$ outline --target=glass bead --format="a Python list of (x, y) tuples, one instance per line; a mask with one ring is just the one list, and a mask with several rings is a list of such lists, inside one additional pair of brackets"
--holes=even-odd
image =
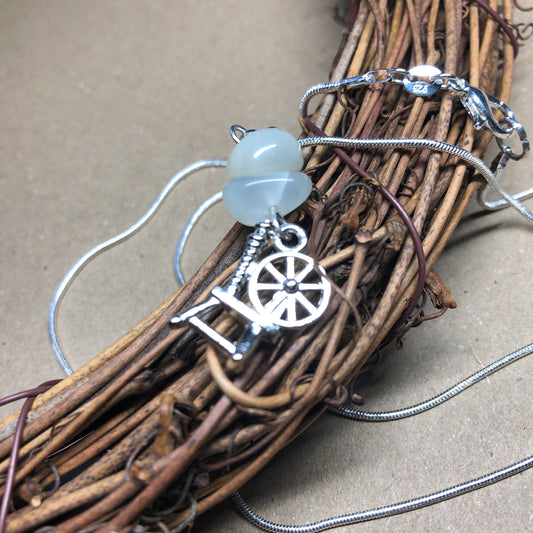
[(308, 176), (300, 172), (278, 172), (259, 176), (235, 178), (226, 183), (223, 192), (223, 199), (227, 208), (234, 218), (244, 225), (251, 226), (270, 218), (270, 209), (273, 205), (279, 214), (283, 216), (295, 209), (307, 199), (312, 189), (312, 182)]
[(277, 128), (267, 128), (247, 133), (235, 147), (229, 157), (226, 169), (227, 175), (232, 178), (270, 174), (277, 172), (296, 172), (302, 169), (303, 163), (303, 157), (297, 140), (289, 133)]

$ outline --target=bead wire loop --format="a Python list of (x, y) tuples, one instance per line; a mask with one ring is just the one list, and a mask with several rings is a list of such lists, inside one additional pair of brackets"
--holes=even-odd
[(230, 135), (237, 145), (246, 135), (256, 130), (248, 130), (242, 126), (237, 124), (230, 126)]

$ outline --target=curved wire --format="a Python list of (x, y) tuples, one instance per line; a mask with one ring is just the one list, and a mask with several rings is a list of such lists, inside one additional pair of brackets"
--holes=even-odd
[[(239, 512), (257, 527), (276, 533), (309, 533), (380, 518), (413, 510), (445, 500), (502, 480), (533, 466), (533, 455), (519, 462), (481, 477), (426, 496), (375, 509), (328, 519), (310, 525), (294, 526), (273, 523), (259, 516), (248, 507), (238, 492), (233, 494), (232, 499)], [(533, 214), (515, 198), (502, 189), (496, 177), (480, 158), (461, 148), (444, 142), (428, 139), (350, 139), (330, 137), (316, 137), (299, 140), (301, 147), (320, 145), (360, 148), (369, 147), (428, 148), (458, 157), (475, 168), (495, 191), (524, 216), (529, 222), (533, 224)], [(386, 419), (403, 418), (433, 407), (457, 394), (479, 380), (530, 353), (533, 349), (533, 345), (528, 345), (486, 367), (440, 395), (422, 403), (397, 412), (381, 413), (360, 412), (373, 419), (382, 416)]]
[(352, 513), (319, 521), (306, 525), (292, 525), (278, 524), (267, 520), (256, 514), (244, 501), (239, 492), (233, 493), (232, 500), (238, 511), (254, 525), (266, 531), (274, 533), (314, 533), (338, 527), (387, 517), (418, 509), (444, 501), (484, 487), (525, 471), (533, 466), (533, 455), (513, 464), (485, 475), (431, 494), (369, 510)]
[[(462, 484), (422, 497), (375, 509), (328, 519), (305, 526), (291, 526), (270, 522), (255, 514), (246, 504), (237, 491), (231, 496), (237, 508), (247, 519), (260, 528), (277, 533), (309, 533), (406, 512), (445, 500), (499, 481), (533, 466), (533, 456), (512, 465)], [(175, 186), (186, 177), (195, 172), (205, 168), (226, 166), (226, 159), (199, 161), (183, 169), (172, 178), (143, 217), (122, 233), (96, 246), (82, 257), (69, 271), (56, 291), (49, 311), (49, 333), (58, 361), (67, 375), (71, 374), (72, 370), (61, 349), (56, 334), (57, 311), (63, 295), (83, 267), (102, 252), (126, 240), (142, 228), (151, 218)], [(444, 142), (427, 139), (348, 139), (332, 137), (311, 137), (299, 141), (301, 147), (323, 145), (359, 148), (370, 147), (428, 148), (456, 156), (476, 168), (494, 190), (505, 199), (500, 208), (510, 204), (533, 224), (533, 214), (517, 199), (520, 195), (512, 196), (502, 189), (494, 175), (481, 159), (461, 148)], [(346, 410), (342, 408), (331, 409), (337, 414), (360, 420), (390, 420), (413, 415), (442, 403), (483, 378), (533, 351), (533, 343), (506, 356), (472, 375), (440, 395), (405, 409), (384, 413)], [(204, 202), (194, 213), (183, 230), (175, 253), (174, 264), (177, 277), (180, 283), (184, 283), (180, 262), (183, 251), (191, 231), (198, 220), (209, 208), (222, 198), (220, 191)]]
[(482, 175), (489, 185), (497, 194), (503, 198), (530, 222), (533, 224), (533, 214), (518, 200), (503, 189), (498, 182), (496, 177), (483, 161), (472, 153), (459, 147), (444, 142), (431, 139), (356, 139), (336, 137), (310, 137), (299, 140), (301, 147), (321, 145), (328, 146), (335, 146), (357, 148), (387, 148), (391, 147), (396, 148), (410, 149), (417, 148), (427, 148), (452, 155), (458, 157), (468, 164), (472, 166)]
[(209, 168), (225, 167), (226, 159), (211, 159), (209, 160), (201, 160), (189, 165), (174, 175), (164, 187), (152, 205), (140, 219), (127, 229), (119, 234), (97, 245), (79, 259), (67, 273), (56, 290), (50, 306), (48, 318), (48, 326), (49, 334), (56, 358), (66, 375), (71, 375), (73, 371), (62, 350), (56, 333), (57, 323), (57, 315), (60, 304), (65, 292), (78, 274), (87, 264), (102, 252), (128, 239), (138, 231), (150, 220), (173, 189), (184, 179), (197, 171)]
[(20, 449), (23, 439), (24, 428), (26, 424), (26, 419), (35, 398), (37, 396), (45, 392), (61, 380), (52, 380), (43, 383), (35, 388), (16, 393), (0, 399), (0, 406), (8, 404), (19, 399), (27, 398), (20, 411), (13, 436), (13, 440), (4, 484), (3, 493), (0, 504), (0, 533), (4, 533), (12, 495), (15, 484), (15, 479)]
[(211, 207), (222, 199), (222, 192), (219, 191), (201, 204), (193, 214), (185, 226), (180, 236), (176, 249), (174, 257), (174, 268), (177, 279), (181, 285), (185, 284), (185, 280), (181, 268), (181, 259), (189, 236), (194, 226), (202, 215)]

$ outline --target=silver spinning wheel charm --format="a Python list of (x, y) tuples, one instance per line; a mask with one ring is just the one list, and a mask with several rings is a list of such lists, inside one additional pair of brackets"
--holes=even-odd
[(330, 292), (330, 285), (317, 268), (312, 258), (306, 255), (296, 252), (280, 252), (264, 258), (256, 267), (251, 276), (248, 285), (248, 296), (253, 306), (259, 313), (269, 315), (273, 324), (282, 327), (290, 328), (304, 326), (313, 322), (321, 316), (328, 304)]
[[(187, 322), (207, 337), (209, 341), (228, 353), (235, 360), (240, 360), (249, 353), (263, 335), (275, 336), (283, 328), (296, 328), (308, 325), (320, 318), (328, 304), (332, 288), (323, 271), (311, 257), (300, 252), (307, 242), (305, 234), (299, 226), (268, 221), (256, 225), (255, 231), (251, 234), (239, 264), (226, 287), (216, 287), (212, 289), (210, 299), (169, 320), (170, 325), (177, 328)], [(219, 305), (236, 313), (239, 320), (245, 323), (244, 330), (238, 339), (233, 341), (223, 336), (210, 326), (204, 316)], [(270, 241), (278, 251), (260, 259), (263, 250)]]

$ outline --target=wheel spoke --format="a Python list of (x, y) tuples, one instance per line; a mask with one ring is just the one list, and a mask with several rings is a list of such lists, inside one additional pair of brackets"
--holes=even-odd
[(286, 281), (286, 277), (275, 268), (272, 264), (269, 263), (265, 265), (265, 269), (278, 281), (282, 283)]
[(257, 290), (263, 291), (264, 290), (269, 290), (276, 291), (283, 290), (283, 284), (279, 283), (262, 283), (258, 282), (256, 285)]
[(302, 293), (299, 292), (294, 295), (300, 304), (307, 310), (310, 315), (313, 315), (316, 311), (317, 313), (318, 308), (307, 299)]
[[(269, 302), (265, 304), (264, 308), (267, 312), (272, 314), (276, 316), (279, 308), (280, 304), (286, 300), (287, 294), (285, 291), (279, 291), (274, 294), (272, 298)], [(278, 317), (281, 316), (281, 312)]]
[(286, 275), (287, 279), (294, 279), (295, 277), (295, 261), (294, 257), (290, 256), (289, 255), (286, 259)]
[(298, 288), (302, 291), (306, 290), (311, 291), (323, 291), (324, 288), (322, 283), (300, 283)]
[(284, 312), (288, 309), (288, 301), (286, 297), (280, 301), (274, 309), (272, 309), (271, 313), (273, 317), (279, 320), (282, 316)]
[(296, 281), (299, 283), (304, 280), (307, 275), (312, 271), (314, 270), (314, 266), (312, 263), (308, 263), (295, 277)]
[(287, 298), (287, 302), (286, 306), (287, 310), (287, 320), (291, 322), (296, 322), (297, 318), (297, 312), (296, 314), (297, 307), (296, 294), (288, 294)]

